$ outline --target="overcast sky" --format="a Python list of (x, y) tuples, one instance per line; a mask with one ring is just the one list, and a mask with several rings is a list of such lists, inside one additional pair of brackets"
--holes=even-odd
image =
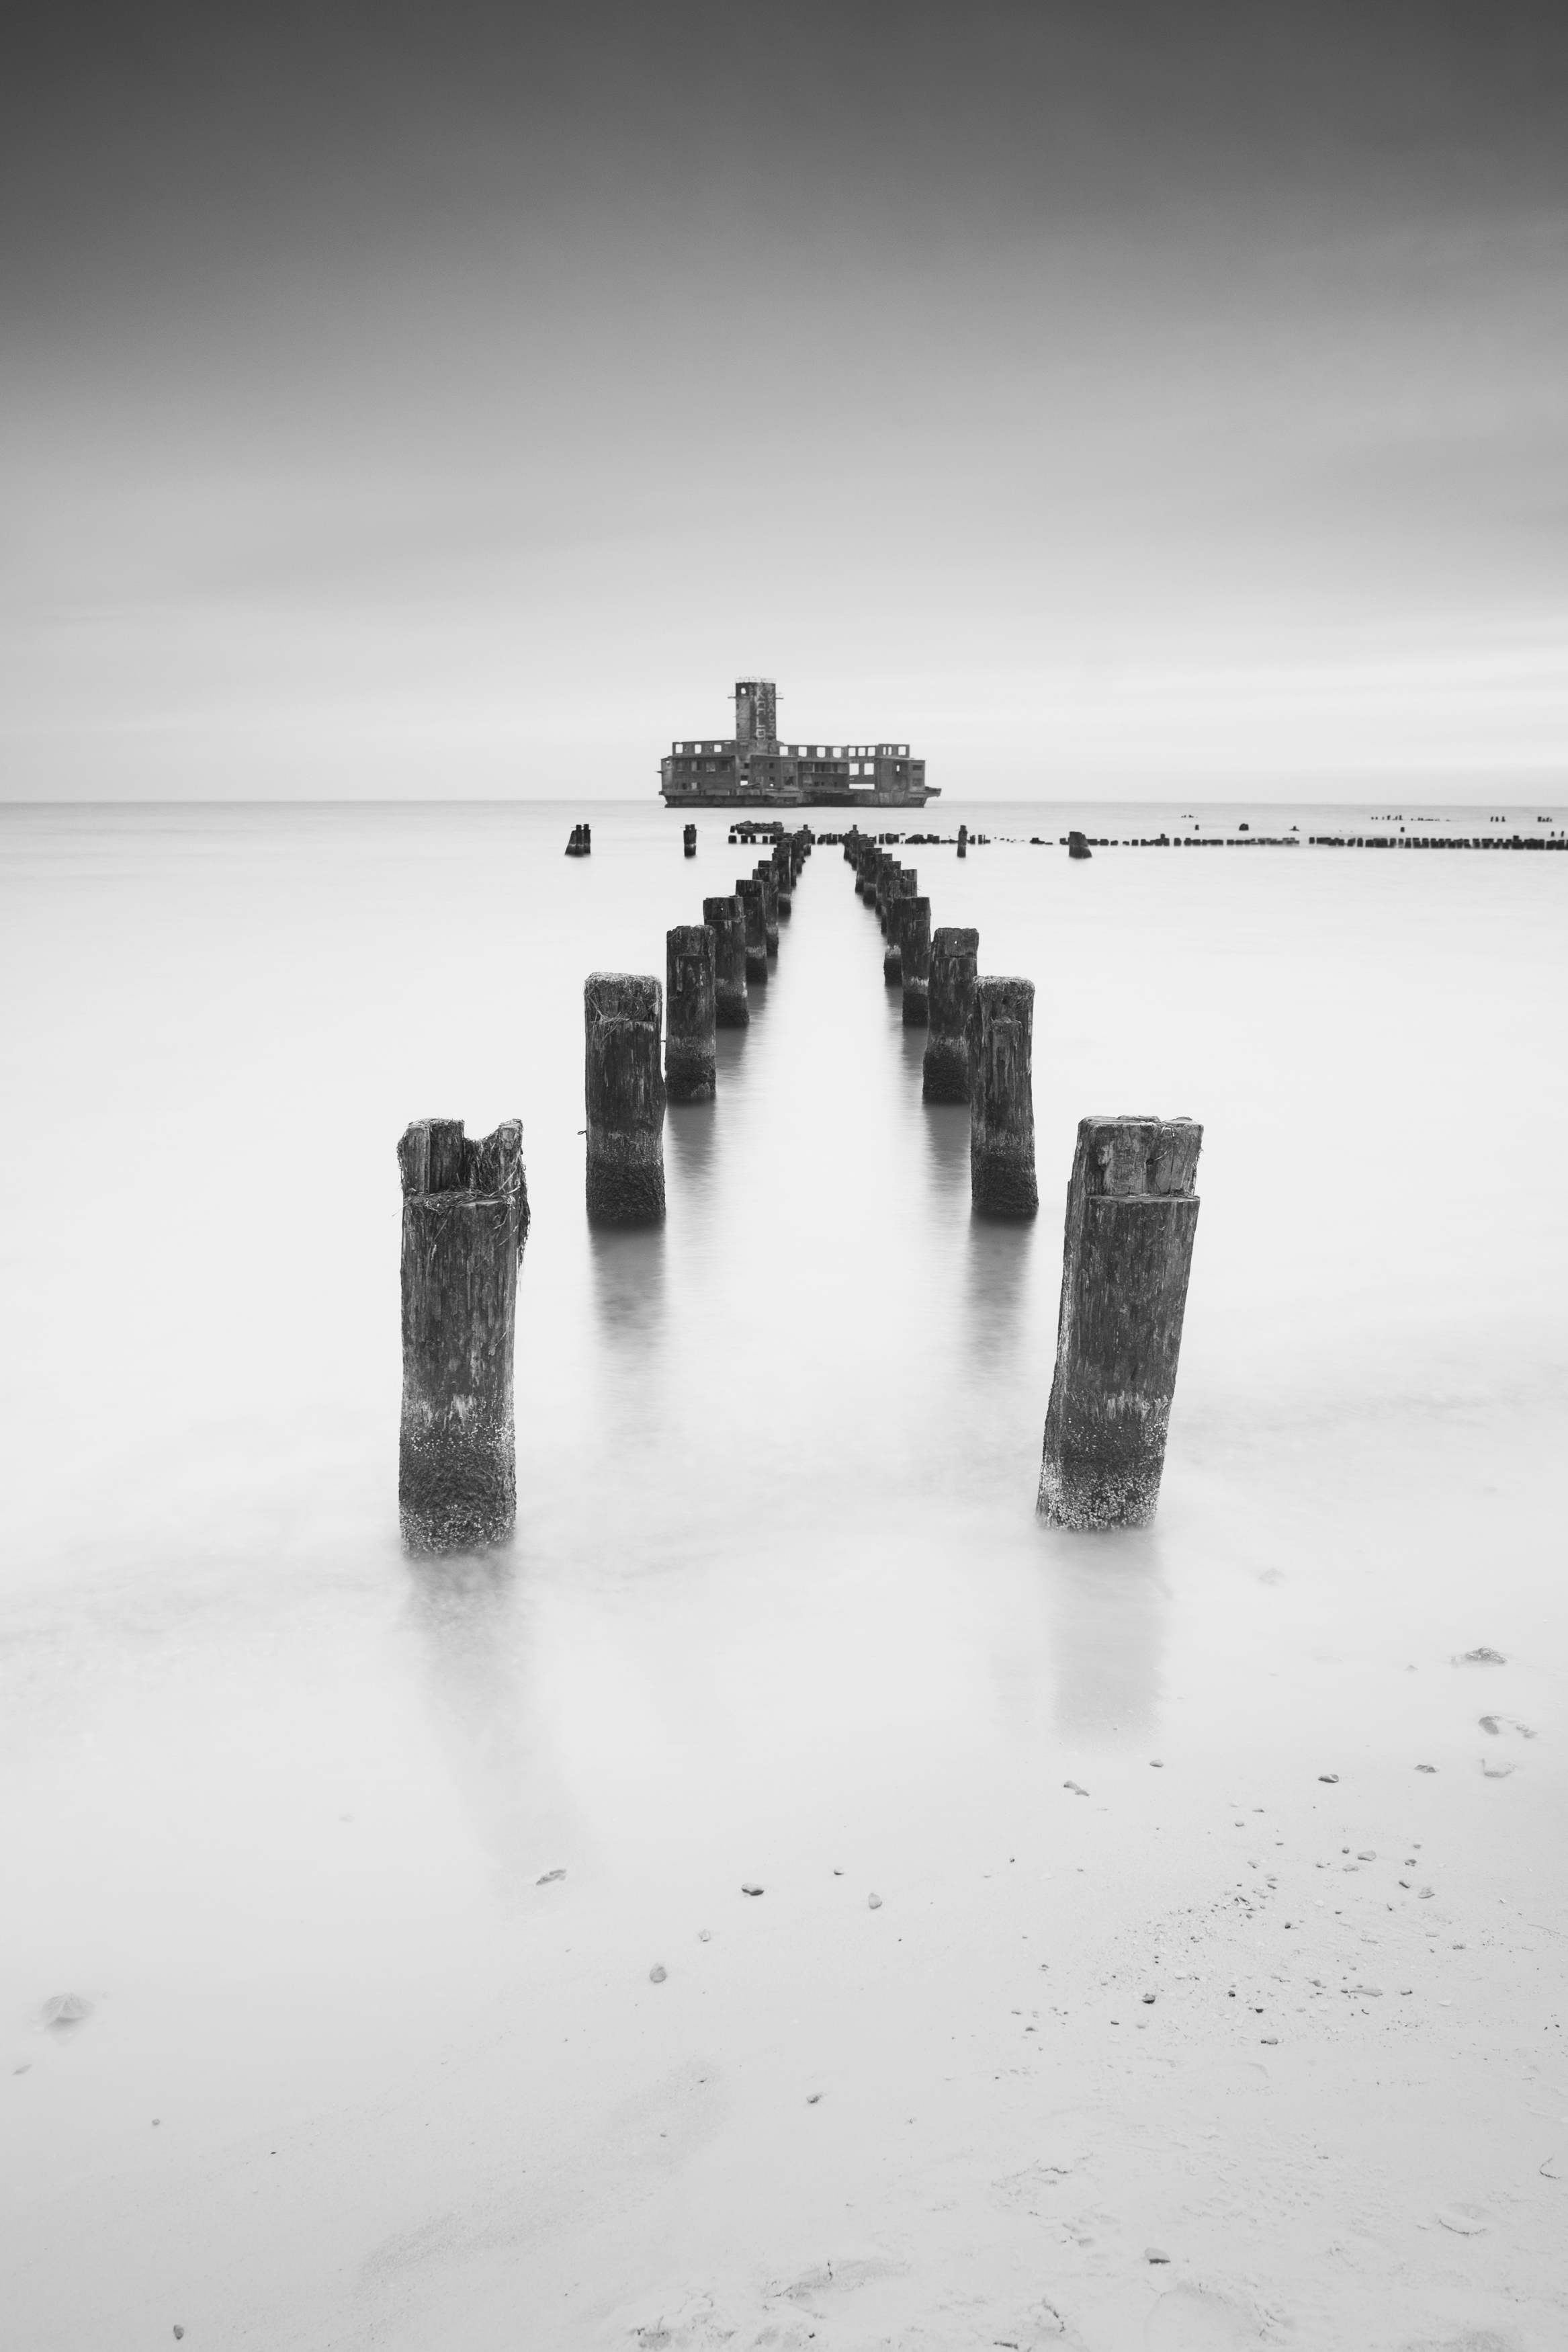
[(726, 730), (737, 675), (773, 675), (790, 736), (910, 739), (950, 793), (1356, 793), (1398, 781), (1435, 796), (1568, 795), (1568, 7), (1242, 0), (956, 0), (948, 5), (484, 5), (484, 0), (78, 8), (58, 0), (11, 41), (0, 95), (1, 789), (8, 797), (649, 795), (672, 736)]

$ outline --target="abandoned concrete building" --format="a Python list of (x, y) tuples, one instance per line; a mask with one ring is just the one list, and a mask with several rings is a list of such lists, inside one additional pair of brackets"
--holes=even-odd
[(667, 804), (680, 807), (733, 804), (779, 806), (831, 805), (920, 807), (938, 793), (926, 784), (925, 760), (912, 759), (908, 743), (884, 741), (857, 743), (781, 742), (777, 736), (777, 687), (768, 679), (737, 681), (735, 689), (735, 731), (730, 738), (676, 740), (661, 764), (661, 793)]

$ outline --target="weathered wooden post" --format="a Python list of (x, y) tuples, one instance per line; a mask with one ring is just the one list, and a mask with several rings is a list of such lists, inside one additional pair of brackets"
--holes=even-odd
[(403, 1378), (400, 1439), (399, 1507), (402, 1540), (412, 1552), (465, 1552), (504, 1540), (513, 1530), (516, 1505), (513, 1390), (517, 1272), (529, 1222), (520, 1121), (506, 1121), (485, 1139), (466, 1139), (462, 1121), (438, 1118), (411, 1123), (397, 1146), (402, 1196), (401, 1273)]
[(967, 858), (968, 835), (967, 824), (960, 824), (957, 835), (956, 855), (960, 859)]
[(776, 880), (779, 919), (782, 920), (791, 916), (793, 886), (795, 877), (792, 860), (788, 846), (781, 844), (775, 850), (772, 860), (772, 866)]
[(883, 931), (888, 943), (884, 953), (883, 971), (884, 985), (901, 986), (903, 972), (903, 935), (905, 909), (916, 895), (917, 878), (915, 870), (897, 867), (889, 880), (884, 905)]
[(1085, 835), (1082, 831), (1070, 829), (1068, 839), (1069, 858), (1072, 860), (1085, 860), (1092, 857), (1092, 852)]
[(768, 955), (762, 888), (759, 880), (752, 877), (737, 883), (737, 895), (741, 901), (744, 925), (746, 978), (748, 983), (768, 981)]
[(768, 957), (777, 959), (779, 944), (779, 911), (778, 874), (776, 867), (770, 863), (761, 863), (755, 868), (755, 877), (761, 888), (766, 952)]
[(928, 998), (929, 1037), (923, 1063), (923, 1097), (925, 1101), (949, 1103), (969, 1102), (968, 1024), (977, 966), (978, 930), (955, 927), (941, 927), (934, 934), (931, 944)]
[(686, 858), (695, 858), (697, 853), (697, 828), (694, 822), (685, 824), (683, 835), (684, 854)]
[(665, 1075), (666, 1099), (684, 1103), (714, 1100), (716, 1090), (716, 939), (714, 930), (706, 924), (675, 926), (667, 932)]
[(928, 997), (931, 958), (930, 902), (927, 897), (911, 896), (899, 902), (903, 1025), (925, 1026), (928, 1020)]
[(1068, 1195), (1056, 1365), (1046, 1423), (1038, 1509), (1052, 1526), (1081, 1529), (1147, 1526), (1156, 1511), (1199, 1202), (1193, 1187), (1203, 1128), (1188, 1118), (1122, 1118), (1081, 1120)]
[(1031, 1074), (1032, 982), (1023, 978), (983, 976), (976, 979), (971, 1001), (967, 1042), (970, 1081), (972, 1207), (984, 1213), (1002, 1217), (1029, 1217), (1038, 1213)]
[(716, 1026), (744, 1027), (749, 1024), (749, 1010), (747, 989), (745, 919), (739, 897), (733, 896), (703, 899), (704, 924), (713, 929), (715, 939)]
[(662, 1138), (666, 1097), (660, 1069), (661, 986), (653, 976), (596, 972), (585, 983), (587, 1151), (586, 1189), (589, 1217), (599, 1222), (623, 1223), (651, 1222), (663, 1216), (665, 1205)]

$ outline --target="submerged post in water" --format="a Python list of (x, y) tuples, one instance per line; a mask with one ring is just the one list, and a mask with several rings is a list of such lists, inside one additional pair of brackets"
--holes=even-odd
[(901, 901), (899, 940), (901, 953), (902, 1013), (904, 1026), (922, 1026), (927, 1024), (931, 953), (929, 898), (915, 895)]
[(704, 898), (703, 912), (705, 924), (712, 928), (715, 937), (716, 1026), (744, 1027), (749, 1024), (744, 915), (738, 896)]
[(923, 1063), (923, 1098), (928, 1102), (967, 1103), (969, 1098), (968, 1023), (977, 968), (978, 933), (974, 928), (941, 927), (934, 934), (931, 948), (928, 995), (929, 1037)]
[(1038, 1210), (1032, 1104), (1031, 1037), (1034, 984), (1027, 979), (987, 976), (975, 980), (967, 1033), (971, 1115), (971, 1196), (973, 1209), (998, 1217), (1032, 1217)]
[(585, 986), (587, 1153), (586, 1189), (589, 1217), (602, 1223), (634, 1223), (662, 1219), (665, 1207), (662, 1138), (666, 1097), (660, 1069), (661, 986), (654, 977), (600, 972), (590, 975)]
[(1187, 1118), (1085, 1118), (1080, 1124), (1068, 1197), (1056, 1365), (1046, 1423), (1038, 1510), (1054, 1526), (1078, 1529), (1147, 1527), (1155, 1516), (1199, 1202), (1193, 1187), (1203, 1128)]
[(504, 1540), (513, 1529), (516, 1508), (515, 1441), (513, 1394), (517, 1272), (529, 1222), (520, 1121), (505, 1121), (486, 1138), (468, 1140), (461, 1120), (429, 1119), (410, 1124), (397, 1146), (402, 1196), (401, 1285), (403, 1369), (399, 1472), (399, 1512), (402, 1539), (410, 1550), (425, 1554), (468, 1551)]
[(674, 926), (667, 932), (665, 1077), (666, 1097), (671, 1102), (713, 1101), (716, 1089), (716, 945), (714, 930), (705, 924)]

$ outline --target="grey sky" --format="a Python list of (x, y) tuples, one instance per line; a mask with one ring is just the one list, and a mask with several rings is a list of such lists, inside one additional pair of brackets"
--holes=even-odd
[(1, 752), (6, 794), (648, 793), (670, 736), (721, 727), (735, 675), (775, 674), (792, 732), (915, 738), (948, 792), (1350, 791), (1399, 778), (1430, 791), (1552, 790), (1568, 764), (1568, 30), (1550, 7), (1246, 6), (616, 7), (337, 6), (56, 14), (13, 63), (0, 127), (5, 505)]

